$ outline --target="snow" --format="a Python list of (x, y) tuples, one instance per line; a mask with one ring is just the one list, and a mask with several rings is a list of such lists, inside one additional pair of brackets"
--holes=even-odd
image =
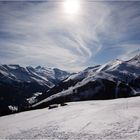
[(48, 68), (46, 68), (39, 66), (35, 68), (35, 72), (45, 78), (45, 77), (51, 79), (55, 79), (55, 74), (53, 70), (54, 69)]
[(126, 80), (130, 80), (139, 76), (140, 74), (140, 69), (139, 71), (140, 64), (140, 60), (139, 62), (140, 56), (137, 56), (132, 59), (128, 61), (123, 61), (116, 59), (118, 60), (114, 60), (108, 63), (103, 65), (98, 69), (94, 75), (99, 75), (103, 73), (101, 72), (107, 73), (118, 78), (120, 79), (124, 79), (124, 78), (128, 77), (130, 78)]
[(73, 74), (66, 79), (65, 82), (69, 81), (70, 80), (79, 80), (79, 81), (89, 76), (92, 76), (100, 67), (100, 65), (99, 65), (92, 67), (88, 67), (88, 68), (75, 74)]
[(44, 138), (48, 140), (57, 139), (77, 139), (81, 140), (94, 139), (128, 139), (126, 140), (133, 139), (138, 140), (140, 136), (140, 97), (135, 97), (131, 98), (125, 98), (112, 100), (100, 101), (92, 101), (76, 102), (70, 103), (66, 106), (56, 108), (48, 110), (48, 108), (41, 109), (37, 110), (24, 112), (7, 116), (0, 117), (0, 138), (19, 139), (28, 139), (26, 138), (35, 139), (39, 139)]
[(118, 60), (114, 60), (103, 65), (97, 70), (97, 74), (98, 73), (102, 71), (112, 70), (116, 68), (116, 67), (122, 63), (122, 61), (117, 59)]
[(43, 94), (40, 92), (36, 92), (38, 93), (34, 93), (34, 95), (32, 97), (28, 98), (27, 99), (28, 103), (31, 104), (36, 103), (37, 102), (37, 98), (40, 94), (41, 95)]
[(18, 107), (16, 106), (9, 105), (8, 108), (13, 112), (14, 112), (18, 111)]

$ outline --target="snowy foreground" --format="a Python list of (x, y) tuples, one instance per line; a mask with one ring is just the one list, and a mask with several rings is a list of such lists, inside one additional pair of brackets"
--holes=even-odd
[(131, 98), (119, 99), (114, 100), (98, 101), (89, 101), (69, 103), (67, 106), (60, 107), (48, 110), (48, 108), (31, 111), (24, 112), (7, 116), (0, 117), (0, 138), (14, 138), (12, 139), (19, 138), (37, 138), (35, 139), (44, 138), (49, 140), (56, 139), (81, 139), (85, 140), (87, 139), (91, 140), (96, 139), (136, 139), (138, 140), (140, 137), (140, 97), (135, 97)]

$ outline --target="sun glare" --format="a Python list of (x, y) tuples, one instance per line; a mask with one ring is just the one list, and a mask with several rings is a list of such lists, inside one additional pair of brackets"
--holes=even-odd
[(79, 13), (80, 8), (80, 4), (79, 0), (65, 0), (64, 3), (64, 9), (67, 14), (69, 14), (74, 15)]

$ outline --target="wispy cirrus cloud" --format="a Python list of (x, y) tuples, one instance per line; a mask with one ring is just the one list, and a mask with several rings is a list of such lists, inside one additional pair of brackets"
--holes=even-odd
[(130, 54), (135, 54), (140, 52), (140, 12), (139, 8), (140, 6), (140, 2), (97, 2), (87, 1), (81, 0), (81, 9), (78, 15), (72, 17), (64, 12), (63, 5), (63, 1), (29, 2), (0, 2), (0, 63), (18, 63), (24, 65), (41, 65), (51, 67), (58, 67), (63, 69), (72, 70), (78, 70), (85, 67), (89, 65), (93, 65), (99, 63), (103, 63), (111, 59), (119, 58), (123, 58), (123, 56)]

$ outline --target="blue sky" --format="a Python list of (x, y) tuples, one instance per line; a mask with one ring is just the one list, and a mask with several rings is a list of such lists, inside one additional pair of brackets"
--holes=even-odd
[(56, 67), (67, 70), (76, 71), (86, 68), (88, 66), (92, 66), (98, 64), (103, 64), (113, 59), (128, 59), (137, 54), (140, 53), (140, 2), (94, 2), (90, 0), (79, 0), (79, 11), (74, 14), (70, 14), (65, 11), (64, 6), (65, 0), (55, 1), (49, 0), (45, 2), (29, 2), (25, 1), (13, 2), (0, 2), (0, 64), (19, 64), (23, 66), (31, 65), (34, 66), (38, 66), (39, 65), (49, 67)]

